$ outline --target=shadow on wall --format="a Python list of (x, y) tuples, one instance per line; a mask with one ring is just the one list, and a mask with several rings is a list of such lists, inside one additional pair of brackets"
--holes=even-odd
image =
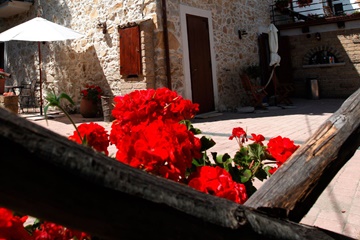
[(55, 88), (58, 88), (59, 92), (64, 92), (71, 96), (77, 104), (80, 100), (81, 96), (80, 91), (85, 88), (86, 85), (97, 85), (101, 87), (105, 95), (112, 95), (110, 87), (104, 73), (103, 69), (97, 56), (96, 49), (92, 46), (84, 52), (78, 53), (73, 50), (63, 51), (55, 50), (56, 53), (55, 58), (55, 63), (57, 66), (55, 69), (55, 74), (57, 77), (53, 83), (56, 84)]

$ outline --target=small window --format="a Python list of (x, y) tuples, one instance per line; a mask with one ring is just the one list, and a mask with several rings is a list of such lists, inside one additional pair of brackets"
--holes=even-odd
[(338, 62), (338, 61), (335, 56), (335, 55), (327, 51), (323, 50), (324, 51), (319, 51), (313, 54), (310, 59), (309, 63), (310, 65), (317, 64), (329, 64)]
[(120, 74), (124, 76), (129, 77), (137, 76), (141, 74), (141, 60), (140, 37), (140, 32), (138, 24), (137, 26), (125, 28), (119, 28), (120, 48)]

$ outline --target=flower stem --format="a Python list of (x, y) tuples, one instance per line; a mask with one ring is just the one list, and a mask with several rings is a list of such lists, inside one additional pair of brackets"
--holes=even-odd
[(63, 107), (59, 105), (60, 106), (58, 106), (63, 113), (64, 113), (73, 125), (78, 134), (81, 141), (82, 143), (83, 141), (83, 140), (79, 131), (76, 125), (70, 116), (67, 112)]

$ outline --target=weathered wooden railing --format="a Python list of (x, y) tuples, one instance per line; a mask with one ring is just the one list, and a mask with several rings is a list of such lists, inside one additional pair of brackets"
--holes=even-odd
[(354, 153), (360, 142), (359, 126), (360, 100), (360, 89), (346, 100), (339, 110), (331, 116), (307, 142), (242, 206), (232, 202), (196, 191), (185, 185), (151, 175), (118, 162), (99, 153), (70, 141), (63, 137), (13, 114), (0, 108), (0, 205), (24, 213), (88, 232), (103, 239), (268, 239), (352, 239), (345, 236), (319, 228), (298, 224), (336, 173)]

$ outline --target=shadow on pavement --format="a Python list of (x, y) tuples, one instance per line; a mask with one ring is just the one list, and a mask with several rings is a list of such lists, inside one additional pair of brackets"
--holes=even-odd
[(326, 113), (333, 113), (337, 111), (341, 106), (346, 99), (342, 99), (320, 99), (316, 100), (304, 99), (292, 99), (294, 104), (291, 106), (270, 106), (264, 110), (256, 110), (253, 112), (248, 113), (236, 112), (223, 112), (219, 114), (209, 115), (209, 117), (200, 118), (196, 117), (191, 121), (194, 123), (217, 121), (233, 119), (252, 118), (257, 118), (273, 116), (295, 115), (299, 114), (304, 115), (322, 115)]

